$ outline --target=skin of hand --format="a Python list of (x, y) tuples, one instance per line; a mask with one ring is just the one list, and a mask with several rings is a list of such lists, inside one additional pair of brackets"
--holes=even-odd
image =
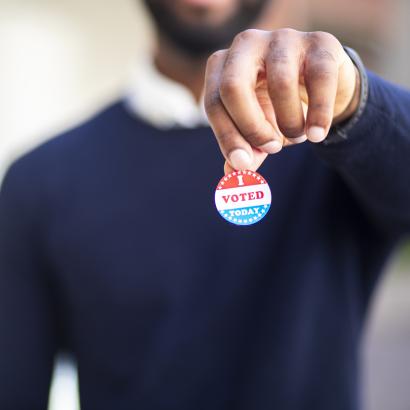
[(360, 77), (358, 71), (338, 40), (333, 35), (323, 32), (301, 32), (291, 29), (268, 31), (249, 29), (237, 35), (229, 49), (215, 52), (208, 59), (205, 78), (205, 108), (212, 128), (225, 159), (225, 172), (248, 169), (256, 171), (269, 154), (275, 154), (285, 146), (302, 143), (307, 140), (317, 144), (325, 139), (331, 126), (347, 119), (357, 110), (360, 98)]

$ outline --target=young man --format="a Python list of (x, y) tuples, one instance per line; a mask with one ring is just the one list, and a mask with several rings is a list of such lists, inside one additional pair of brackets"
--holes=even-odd
[[(358, 409), (358, 348), (369, 299), (386, 258), (398, 239), (410, 230), (410, 140), (410, 94), (366, 72), (353, 52), (345, 49), (327, 33), (302, 33), (290, 30), (266, 32), (251, 30), (236, 36), (230, 48), (212, 55), (207, 66), (204, 98), (210, 122), (226, 161), (225, 170), (255, 168), (284, 145), (294, 145), (267, 159), (260, 170), (270, 183), (273, 199), (268, 217), (251, 227), (237, 227), (222, 220), (213, 206), (213, 194), (222, 170), (222, 160), (200, 104), (207, 58), (216, 49), (228, 47), (236, 34), (253, 25), (269, 1), (146, 0), (159, 30), (155, 64), (145, 63), (130, 97), (113, 105), (83, 125), (48, 142), (16, 162), (6, 176), (0, 196), (0, 409), (45, 409), (53, 360), (58, 349), (69, 349), (77, 359), (82, 409), (248, 409), (315, 410)], [(302, 111), (307, 102), (307, 117)]]

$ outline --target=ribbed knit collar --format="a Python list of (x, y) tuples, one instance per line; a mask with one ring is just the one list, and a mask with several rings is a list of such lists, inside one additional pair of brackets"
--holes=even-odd
[(199, 105), (190, 91), (184, 86), (166, 77), (158, 71), (151, 57), (146, 57), (141, 59), (133, 73), (131, 85), (130, 89), (126, 98), (126, 106), (132, 113), (159, 129), (182, 128), (194, 128), (201, 126), (208, 125), (208, 122), (201, 98), (201, 102)]

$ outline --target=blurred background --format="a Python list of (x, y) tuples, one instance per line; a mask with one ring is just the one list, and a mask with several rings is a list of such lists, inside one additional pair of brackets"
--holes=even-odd
[[(11, 161), (31, 148), (67, 128), (76, 125), (110, 102), (120, 97), (127, 89), (133, 68), (152, 45), (152, 32), (139, 0), (0, 0), (0, 180)], [(410, 0), (275, 0), (274, 11), (277, 15), (277, 27), (291, 27), (303, 30), (323, 30), (332, 32), (344, 43), (359, 51), (368, 67), (387, 78), (405, 86), (410, 86), (410, 51), (407, 44), (410, 34)], [(363, 398), (365, 410), (410, 410), (410, 246), (405, 244), (391, 261), (373, 300), (373, 306), (363, 343)], [(75, 366), (68, 357), (62, 357), (57, 361), (50, 399), (50, 410), (78, 410)]]

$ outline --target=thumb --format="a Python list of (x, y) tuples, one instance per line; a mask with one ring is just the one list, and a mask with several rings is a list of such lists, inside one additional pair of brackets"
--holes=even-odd
[[(266, 158), (267, 158), (268, 154), (252, 147), (253, 151), (253, 160), (252, 164), (250, 168), (251, 171), (256, 171), (262, 164)], [(228, 161), (225, 161), (224, 167), (224, 171), (225, 175), (235, 171), (235, 170), (230, 164)]]

